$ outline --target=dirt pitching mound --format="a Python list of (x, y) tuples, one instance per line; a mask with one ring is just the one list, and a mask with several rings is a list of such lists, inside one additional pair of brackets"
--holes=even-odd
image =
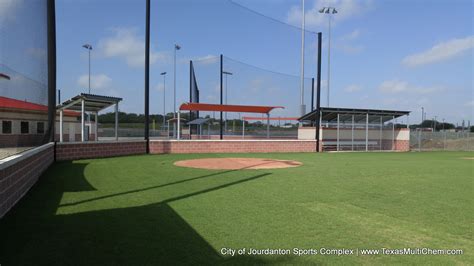
[(182, 167), (209, 169), (235, 170), (252, 169), (271, 169), (282, 168), (297, 167), (302, 165), (302, 163), (297, 161), (287, 160), (280, 160), (260, 158), (203, 158), (205, 159), (200, 159), (184, 160), (175, 162), (174, 165)]

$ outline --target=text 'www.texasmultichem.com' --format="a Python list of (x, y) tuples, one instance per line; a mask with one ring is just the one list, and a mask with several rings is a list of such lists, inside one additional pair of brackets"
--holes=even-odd
[(366, 249), (325, 248), (309, 249), (296, 248), (288, 249), (272, 249), (268, 248), (264, 249), (250, 248), (243, 248), (235, 249), (226, 247), (220, 249), (221, 255), (228, 256), (249, 256), (272, 255), (281, 255), (304, 256), (320, 255), (325, 256), (366, 256), (389, 255), (461, 255), (465, 252), (460, 249), (444, 249), (422, 248), (406, 248), (392, 249), (388, 248)]

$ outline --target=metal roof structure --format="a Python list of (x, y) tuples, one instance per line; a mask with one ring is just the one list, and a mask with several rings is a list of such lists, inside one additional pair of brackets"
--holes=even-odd
[(57, 109), (62, 110), (66, 109), (71, 110), (78, 111), (82, 111), (82, 102), (84, 99), (84, 107), (85, 111), (90, 112), (98, 112), (104, 109), (116, 104), (122, 100), (122, 98), (116, 97), (98, 95), (92, 94), (82, 93), (77, 95), (70, 99), (57, 106)]
[[(268, 120), (275, 121), (296, 121), (300, 118), (296, 117), (270, 117), (272, 118), (268, 118)], [(267, 120), (267, 118), (261, 117), (253, 117), (245, 116), (241, 118), (243, 119), (241, 120), (249, 121), (254, 120), (258, 121), (259, 120)]]
[(285, 108), (281, 106), (258, 106), (236, 105), (223, 105), (217, 104), (195, 103), (185, 103), (180, 106), (179, 110), (184, 111), (208, 111), (231, 112), (255, 113), (261, 113), (268, 114), (274, 109), (280, 108), (283, 109)]
[(193, 120), (187, 123), (189, 125), (200, 125), (208, 123), (210, 119), (206, 118), (200, 118)]
[[(367, 109), (345, 108), (325, 107), (321, 107), (321, 120), (330, 122), (332, 121), (336, 121), (339, 114), (339, 122), (351, 122), (354, 115), (354, 122), (366, 121), (366, 116), (369, 115), (369, 123), (374, 122), (380, 123), (380, 117), (382, 117), (382, 121), (386, 122), (391, 120), (405, 115), (409, 115), (410, 111), (389, 110), (373, 109)], [(306, 114), (298, 119), (300, 121), (315, 121), (317, 116), (317, 109), (311, 112)]]

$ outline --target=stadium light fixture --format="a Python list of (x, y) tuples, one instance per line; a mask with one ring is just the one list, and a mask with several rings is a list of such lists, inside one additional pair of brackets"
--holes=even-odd
[(90, 95), (91, 83), (91, 59), (90, 54), (91, 56), (92, 45), (88, 44), (83, 44), (82, 47), (88, 50), (88, 62), (89, 60), (88, 70), (89, 74), (88, 72), (88, 92)]
[(328, 6), (329, 7), (324, 7), (319, 10), (319, 13), (329, 14), (328, 25), (328, 67), (327, 89), (327, 104), (328, 108), (330, 105), (330, 59), (331, 39), (331, 15), (337, 14), (338, 12), (336, 8)]

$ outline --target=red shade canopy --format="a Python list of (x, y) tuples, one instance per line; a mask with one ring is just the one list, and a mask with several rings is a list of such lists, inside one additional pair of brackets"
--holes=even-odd
[(256, 113), (263, 113), (267, 114), (274, 109), (279, 108), (285, 109), (281, 106), (257, 106), (235, 105), (221, 105), (217, 104), (195, 103), (185, 103), (180, 106), (180, 111), (206, 111), (233, 112)]
[[(300, 118), (298, 117), (273, 117), (268, 119), (275, 121), (288, 121), (288, 120), (292, 121), (296, 121)], [(258, 117), (251, 117), (245, 116), (241, 118), (246, 121), (253, 120), (265, 120), (268, 118)]]

